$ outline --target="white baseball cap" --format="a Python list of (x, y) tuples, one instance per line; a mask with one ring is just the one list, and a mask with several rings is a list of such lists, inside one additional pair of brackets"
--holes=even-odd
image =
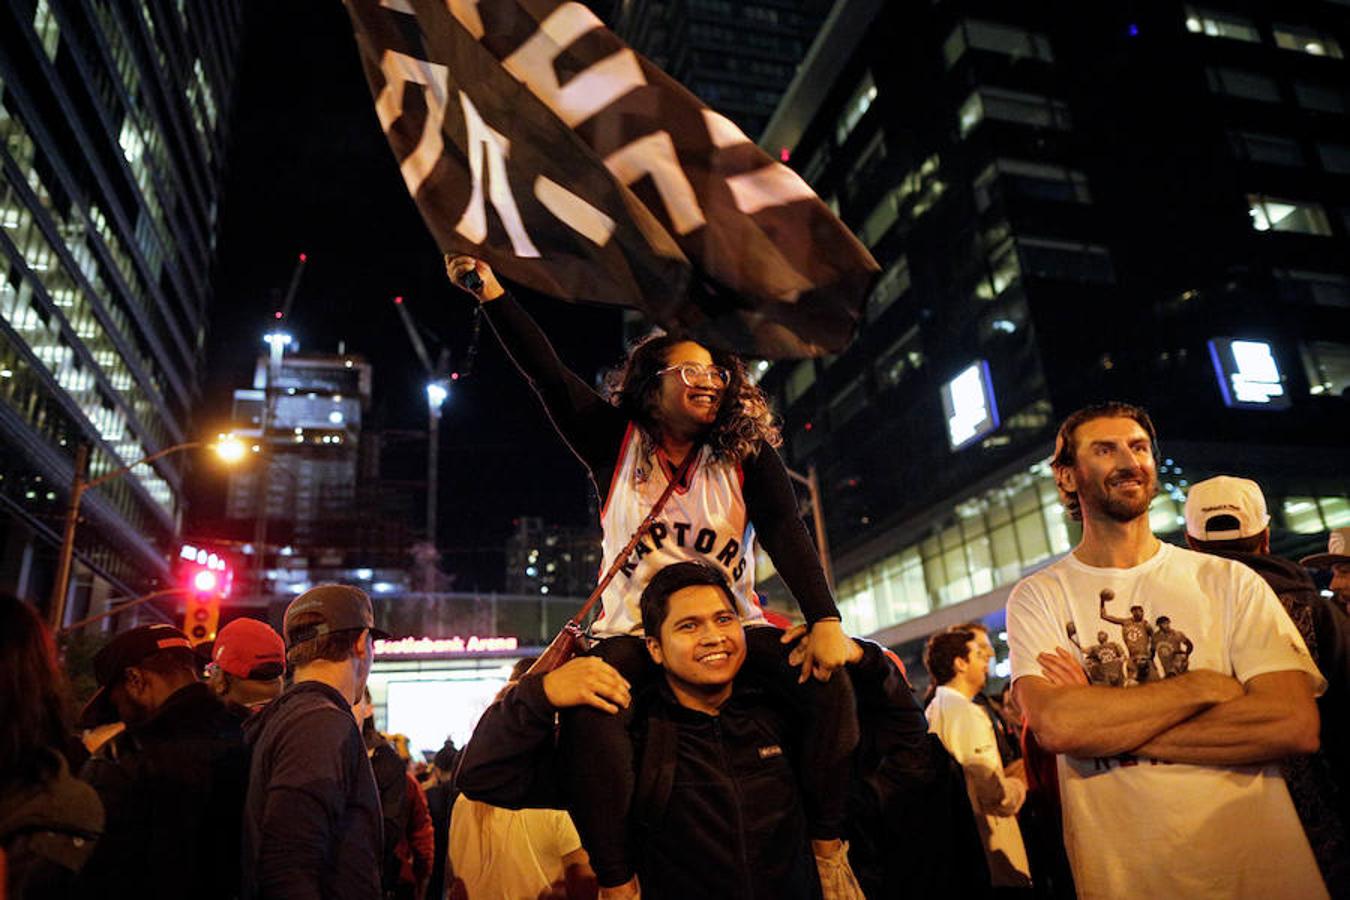
[(1350, 528), (1338, 528), (1331, 532), (1328, 539), (1328, 552), (1305, 557), (1299, 562), (1305, 567), (1317, 569), (1325, 569), (1350, 562)]
[(1264, 496), (1258, 484), (1248, 479), (1229, 476), (1217, 476), (1192, 485), (1188, 493), (1185, 504), (1186, 531), (1191, 538), (1204, 541), (1220, 541), (1241, 539), (1257, 535), (1268, 527), (1270, 520)]

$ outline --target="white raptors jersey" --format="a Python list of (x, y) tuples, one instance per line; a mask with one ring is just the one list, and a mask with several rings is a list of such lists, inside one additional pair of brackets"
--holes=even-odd
[[(738, 464), (713, 461), (712, 450), (704, 445), (686, 477), (687, 487), (676, 488), (624, 567), (615, 576), (602, 595), (603, 611), (592, 628), (595, 636), (642, 635), (640, 596), (653, 574), (669, 564), (693, 560), (704, 561), (722, 569), (731, 585), (743, 623), (764, 622), (763, 612), (754, 599), (754, 530), (747, 516), (742, 490), (743, 472)], [(644, 456), (642, 435), (632, 423), (627, 428), (605, 506), (601, 512), (603, 560), (601, 574), (608, 570), (669, 484), (665, 468), (654, 458)]]

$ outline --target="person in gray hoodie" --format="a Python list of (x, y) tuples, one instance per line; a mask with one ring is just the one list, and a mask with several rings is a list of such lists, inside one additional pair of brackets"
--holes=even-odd
[(373, 637), (387, 636), (375, 628), (369, 596), (355, 587), (331, 584), (318, 586), (294, 599), (286, 611), (283, 629), (295, 683), (245, 723), (245, 737), (253, 752), (244, 812), (242, 878), (244, 900), (379, 900), (381, 893), (382, 812), (376, 784), (352, 707), (361, 698), (373, 658)]

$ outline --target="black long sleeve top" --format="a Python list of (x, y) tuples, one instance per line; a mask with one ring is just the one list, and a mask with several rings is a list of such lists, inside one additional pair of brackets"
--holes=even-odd
[[(509, 293), (483, 305), (487, 319), (509, 356), (539, 398), (559, 435), (584, 465), (601, 499), (608, 495), (629, 419), (564, 364), (542, 330)], [(809, 622), (840, 617), (811, 540), (797, 509), (797, 502), (784, 464), (774, 448), (763, 442), (742, 464), (744, 479), (742, 489), (747, 512), (758, 538)]]

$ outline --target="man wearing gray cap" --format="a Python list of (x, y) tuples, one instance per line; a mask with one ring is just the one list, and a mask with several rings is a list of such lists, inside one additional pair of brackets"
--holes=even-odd
[(388, 637), (375, 627), (370, 599), (363, 591), (350, 586), (331, 584), (318, 586), (297, 597), (286, 610), (283, 629), (289, 663), (294, 672), (294, 684), (246, 723), (245, 738), (254, 751), (244, 812), (243, 893), (245, 900), (330, 898), (376, 900), (380, 898), (381, 807), (374, 777), (351, 708), (364, 690), (373, 657), (373, 637)]

